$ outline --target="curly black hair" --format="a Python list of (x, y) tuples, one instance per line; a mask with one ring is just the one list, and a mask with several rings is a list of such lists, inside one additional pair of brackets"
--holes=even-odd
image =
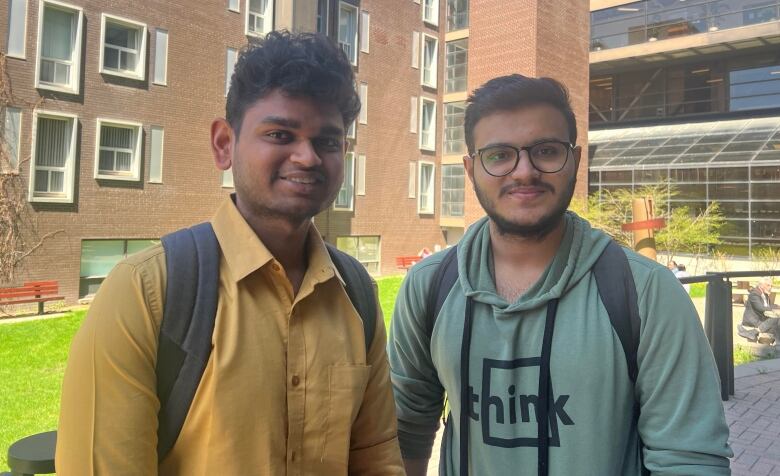
[(275, 90), (279, 90), (293, 97), (306, 97), (320, 103), (336, 105), (343, 118), (345, 129), (357, 116), (361, 106), (359, 97), (355, 90), (355, 79), (352, 66), (343, 51), (324, 35), (308, 33), (293, 33), (284, 30), (271, 32), (261, 39), (252, 40), (239, 54), (231, 80), (226, 103), (226, 119), (238, 135), (246, 110), (257, 101)]
[(577, 136), (576, 120), (570, 102), (568, 92), (564, 85), (554, 79), (546, 77), (534, 78), (516, 74), (512, 74), (491, 79), (474, 91), (468, 99), (468, 105), (465, 112), (464, 124), (465, 140), (469, 154), (473, 154), (475, 147), (473, 131), (477, 123), (481, 118), (499, 111), (511, 111), (526, 106), (541, 104), (547, 104), (560, 111), (566, 120), (569, 131), (569, 139), (572, 144), (576, 144)]

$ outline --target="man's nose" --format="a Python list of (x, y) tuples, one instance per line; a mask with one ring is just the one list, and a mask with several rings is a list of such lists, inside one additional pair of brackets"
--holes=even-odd
[(539, 175), (539, 171), (535, 169), (531, 161), (529, 152), (525, 150), (520, 150), (518, 157), (518, 162), (515, 168), (510, 174), (512, 178), (520, 180)]
[(322, 161), (314, 146), (310, 140), (302, 140), (297, 143), (293, 152), (291, 155), (291, 160), (296, 163), (304, 167), (308, 168), (320, 165)]

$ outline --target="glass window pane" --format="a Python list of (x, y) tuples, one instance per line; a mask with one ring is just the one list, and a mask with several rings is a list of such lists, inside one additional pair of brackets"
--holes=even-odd
[(358, 241), (357, 237), (348, 236), (344, 237), (337, 237), (337, 248), (342, 251), (357, 259), (358, 259)]
[(673, 196), (677, 199), (687, 199), (700, 200), (706, 197), (706, 184), (691, 184), (689, 185), (676, 185), (675, 188), (677, 194)]
[(36, 150), (36, 166), (59, 167), (65, 167), (70, 149), (72, 121), (50, 118), (39, 117), (38, 122)]
[(670, 180), (677, 182), (704, 182), (707, 180), (707, 176), (706, 169), (698, 168), (692, 168), (688, 169), (670, 169)]
[(116, 49), (108, 47), (104, 47), (104, 68), (114, 69), (118, 70), (120, 68), (119, 51)]
[(8, 23), (8, 32), (7, 53), (10, 55), (21, 56), (25, 56), (25, 27), (27, 12), (27, 0), (10, 0), (8, 10), (9, 14)]
[(747, 238), (749, 235), (749, 221), (745, 220), (725, 220), (725, 223), (721, 233), (723, 237), (736, 237)]
[(124, 240), (82, 240), (81, 263), (80, 277), (103, 277), (107, 276), (111, 269), (124, 257), (125, 249), (125, 244)]
[(754, 220), (752, 223), (752, 237), (759, 237), (763, 239), (780, 240), (780, 221), (766, 221)]
[(749, 184), (745, 183), (718, 183), (709, 185), (709, 196), (710, 200), (719, 200), (723, 199), (734, 200), (748, 200), (749, 196), (748, 192)]
[(378, 236), (361, 236), (358, 240), (358, 260), (362, 262), (379, 261), (379, 247), (380, 241)]
[(749, 218), (748, 202), (733, 202), (719, 201), (718, 203), (719, 207), (725, 218)]
[(756, 167), (751, 167), (751, 180), (762, 181), (769, 181), (780, 182), (780, 166), (760, 166)]
[(738, 168), (730, 167), (719, 167), (708, 169), (708, 177), (709, 181), (714, 182), (743, 181), (747, 181), (748, 174), (747, 172), (747, 168), (743, 167)]
[(168, 34), (167, 30), (155, 29), (155, 45), (154, 68), (154, 82), (158, 84), (166, 84), (167, 80), (167, 60), (168, 38)]
[(622, 183), (631, 184), (633, 179), (632, 172), (631, 170), (622, 170), (618, 171), (602, 171), (602, 183)]
[(759, 219), (780, 219), (780, 202), (763, 202), (753, 201), (751, 204), (751, 209), (752, 217)]
[(780, 186), (776, 183), (751, 183), (751, 198), (756, 199), (762, 200), (766, 199), (775, 200), (780, 200)]
[(447, 0), (447, 31), (453, 31), (468, 28), (468, 14), (469, 0)]
[(466, 91), (467, 85), (467, 61), (468, 39), (446, 42), (446, 60), (445, 83), (445, 93), (457, 92)]
[(668, 180), (668, 169), (645, 169), (643, 170), (637, 170), (634, 172), (635, 182), (638, 183), (660, 183)]
[(465, 112), (465, 102), (457, 102), (453, 103), (448, 103), (444, 105), (445, 109), (444, 150), (444, 155), (463, 154), (466, 152), (464, 131), (463, 127)]
[(71, 61), (72, 57), (72, 52), (75, 39), (75, 27), (76, 13), (64, 11), (45, 4), (41, 48), (41, 56), (45, 58), (55, 59), (65, 61)]
[(157, 240), (127, 240), (127, 255), (129, 256), (133, 254), (158, 244), (160, 242)]

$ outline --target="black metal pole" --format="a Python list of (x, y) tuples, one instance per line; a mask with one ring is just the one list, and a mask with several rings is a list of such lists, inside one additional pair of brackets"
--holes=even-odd
[(720, 378), (722, 400), (727, 401), (734, 392), (733, 345), (733, 324), (731, 290), (731, 283), (726, 279), (709, 280), (707, 286), (705, 308), (705, 331), (714, 355)]

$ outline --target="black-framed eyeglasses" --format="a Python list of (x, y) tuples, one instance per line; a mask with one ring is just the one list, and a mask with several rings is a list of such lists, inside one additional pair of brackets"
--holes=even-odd
[(506, 176), (514, 171), (519, 162), (521, 150), (526, 152), (533, 167), (537, 170), (544, 173), (555, 173), (563, 169), (574, 148), (573, 144), (562, 141), (546, 140), (522, 147), (504, 144), (489, 146), (478, 150), (474, 155), (478, 157), (485, 171), (490, 175), (498, 177)]

